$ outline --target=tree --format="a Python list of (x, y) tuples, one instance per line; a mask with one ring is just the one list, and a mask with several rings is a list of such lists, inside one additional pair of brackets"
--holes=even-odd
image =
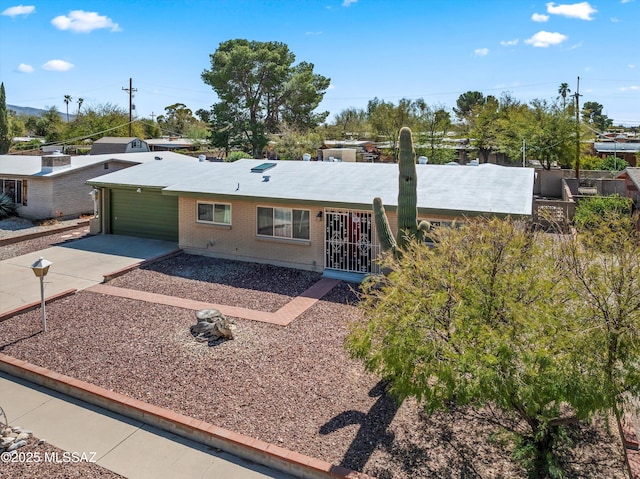
[(597, 102), (590, 101), (584, 103), (582, 110), (582, 120), (600, 132), (604, 132), (613, 125), (613, 120), (603, 113), (603, 105)]
[(448, 132), (452, 125), (451, 116), (449, 112), (445, 109), (444, 105), (428, 105), (423, 99), (419, 99), (414, 102), (414, 108), (416, 116), (417, 143), (416, 150), (417, 154), (422, 154), (426, 155), (432, 164), (443, 164), (453, 160), (455, 154), (454, 150), (446, 148), (444, 141)]
[(566, 99), (567, 95), (572, 91), (570, 90), (568, 83), (561, 83), (558, 90), (559, 95), (562, 97), (563, 105), (563, 110), (566, 106)]
[(369, 125), (378, 138), (387, 141), (395, 162), (398, 160), (398, 146), (399, 132), (403, 126), (412, 127), (415, 117), (411, 100), (405, 99), (401, 99), (396, 106), (391, 102), (387, 102), (376, 97), (368, 102), (367, 109), (367, 117)]
[(469, 128), (469, 134), (472, 146), (477, 148), (481, 162), (487, 164), (490, 152), (498, 148), (496, 141), (498, 133), (497, 129), (499, 114), (499, 102), (494, 96), (488, 96), (483, 102), (474, 105), (466, 116)]
[(84, 99), (82, 98), (78, 98), (77, 102), (78, 106), (77, 115), (78, 116), (80, 115), (80, 111), (81, 107), (84, 102)]
[(193, 127), (198, 127), (199, 132), (200, 131), (207, 126), (203, 124), (195, 117), (194, 118), (192, 111), (184, 104), (180, 103), (176, 103), (165, 107), (165, 114), (157, 117), (158, 126), (167, 134), (180, 137), (183, 136), (187, 136), (188, 131), (194, 132)]
[(12, 139), (10, 135), (9, 120), (7, 112), (6, 101), (6, 97), (4, 83), (0, 83), (0, 154), (5, 154), (9, 151), (11, 144)]
[[(120, 107), (107, 103), (90, 107), (85, 110), (81, 117), (72, 122), (64, 124), (60, 130), (58, 139), (67, 138), (84, 138), (96, 140), (104, 136), (120, 136), (124, 137), (129, 136), (129, 116), (128, 111)], [(146, 138), (145, 133), (145, 126), (139, 122), (134, 122), (132, 129), (133, 136), (141, 138)]]
[(64, 102), (66, 105), (66, 112), (67, 122), (69, 122), (69, 104), (71, 103), (72, 99), (73, 98), (69, 95), (64, 95)]
[[(635, 366), (640, 358), (640, 350), (632, 345), (640, 333), (640, 299), (636, 294), (640, 281), (640, 248), (636, 245), (634, 258), (626, 256), (633, 268), (614, 260), (601, 266), (616, 265), (629, 274), (598, 279), (599, 261), (594, 261), (593, 248), (582, 248), (568, 239), (563, 243), (513, 220), (482, 219), (470, 220), (459, 228), (436, 228), (431, 235), (437, 247), (413, 243), (398, 260), (390, 255), (381, 262), (390, 274), (364, 283), (361, 305), (366, 321), (354, 325), (348, 337), (347, 346), (352, 356), (363, 360), (366, 368), (389, 381), (390, 391), (400, 399), (415, 397), (428, 412), (447, 408), (452, 401), (460, 405), (482, 405), (491, 402), (505, 413), (519, 418), (528, 427), (525, 433), (519, 432), (517, 454), (529, 469), (531, 477), (559, 477), (561, 473), (557, 455), (564, 426), (610, 411), (623, 390), (637, 391), (640, 387)], [(597, 307), (608, 309), (607, 295), (614, 295), (620, 286), (624, 289), (624, 295), (635, 322), (627, 322), (615, 354), (608, 356), (607, 329), (614, 331), (614, 324), (607, 325), (604, 312), (597, 317)], [(599, 300), (585, 300), (589, 292), (580, 284), (593, 285)], [(576, 285), (571, 284), (588, 272), (589, 280)], [(600, 383), (611, 386), (602, 398)], [(570, 243), (572, 256), (566, 257), (565, 243)], [(616, 248), (610, 247), (610, 254), (615, 255)]]
[(222, 141), (225, 145), (215, 144), (227, 148), (231, 143), (249, 145), (254, 156), (259, 157), (267, 143), (269, 134), (278, 132), (281, 120), (286, 120), (292, 125), (304, 129), (314, 126), (325, 119), (328, 113), (314, 114), (330, 83), (329, 79), (313, 72), (313, 64), (304, 62), (294, 66), (295, 56), (285, 43), (249, 41), (241, 38), (220, 43), (215, 53), (210, 55), (211, 68), (201, 73), (204, 83), (211, 86), (218, 96), (219, 102), (213, 105), (213, 116), (222, 115), (212, 122), (212, 142)]
[(479, 105), (483, 105), (485, 101), (484, 95), (480, 92), (476, 91), (469, 91), (460, 95), (456, 102), (456, 107), (452, 108), (459, 120), (466, 121), (472, 112), (473, 108)]
[(356, 108), (347, 108), (337, 113), (334, 118), (333, 124), (335, 127), (335, 139), (345, 139), (360, 138), (365, 134), (367, 125), (367, 113), (365, 110)]

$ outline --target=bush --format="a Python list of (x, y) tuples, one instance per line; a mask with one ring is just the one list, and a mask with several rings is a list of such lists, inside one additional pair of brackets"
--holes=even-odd
[(233, 151), (228, 154), (224, 161), (227, 162), (234, 162), (241, 159), (251, 159), (253, 155), (244, 152), (242, 151)]
[(631, 214), (632, 206), (630, 199), (619, 195), (611, 195), (613, 196), (586, 198), (581, 200), (577, 205), (573, 223), (580, 229), (591, 229), (601, 223), (603, 219), (611, 215), (618, 216), (628, 216)]
[(16, 214), (17, 206), (9, 195), (2, 193), (0, 196), (0, 219), (4, 219)]

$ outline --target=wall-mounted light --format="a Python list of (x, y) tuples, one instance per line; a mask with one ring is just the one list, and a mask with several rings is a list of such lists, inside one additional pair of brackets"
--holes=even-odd
[(323, 216), (323, 212), (321, 211), (319, 211), (316, 216), (316, 218), (318, 221), (322, 221)]
[(137, 193), (141, 193), (142, 192), (141, 188), (137, 188), (136, 191)]

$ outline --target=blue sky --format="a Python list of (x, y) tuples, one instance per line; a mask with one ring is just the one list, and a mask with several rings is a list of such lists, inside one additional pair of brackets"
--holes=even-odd
[(640, 29), (640, 0), (606, 0), (572, 3), (519, 0), (221, 0), (37, 1), (20, 3), (0, 0), (0, 81), (4, 82), (8, 104), (38, 108), (54, 106), (65, 113), (64, 94), (73, 96), (70, 113), (77, 111), (77, 98), (84, 98), (83, 106), (109, 104), (128, 108), (129, 77), (134, 80), (136, 115), (147, 117), (164, 113), (164, 107), (180, 101), (193, 110), (208, 109), (217, 100), (212, 89), (201, 81), (201, 73), (210, 67), (210, 56), (221, 42), (235, 38), (286, 43), (299, 61), (313, 62), (316, 71), (332, 79), (321, 108), (334, 114), (348, 107), (364, 108), (374, 96), (394, 103), (403, 98), (423, 98), (430, 104), (452, 108), (459, 95), (472, 89), (497, 96), (506, 91), (519, 100), (556, 99), (559, 85), (566, 81), (574, 93), (579, 75), (581, 102), (597, 101), (616, 123), (640, 126), (640, 49), (637, 42)]

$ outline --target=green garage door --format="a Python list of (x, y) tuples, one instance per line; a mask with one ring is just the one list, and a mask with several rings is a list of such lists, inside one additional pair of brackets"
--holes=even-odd
[(111, 234), (135, 236), (178, 242), (178, 196), (165, 196), (158, 192), (146, 190), (139, 193), (133, 190), (110, 189)]

